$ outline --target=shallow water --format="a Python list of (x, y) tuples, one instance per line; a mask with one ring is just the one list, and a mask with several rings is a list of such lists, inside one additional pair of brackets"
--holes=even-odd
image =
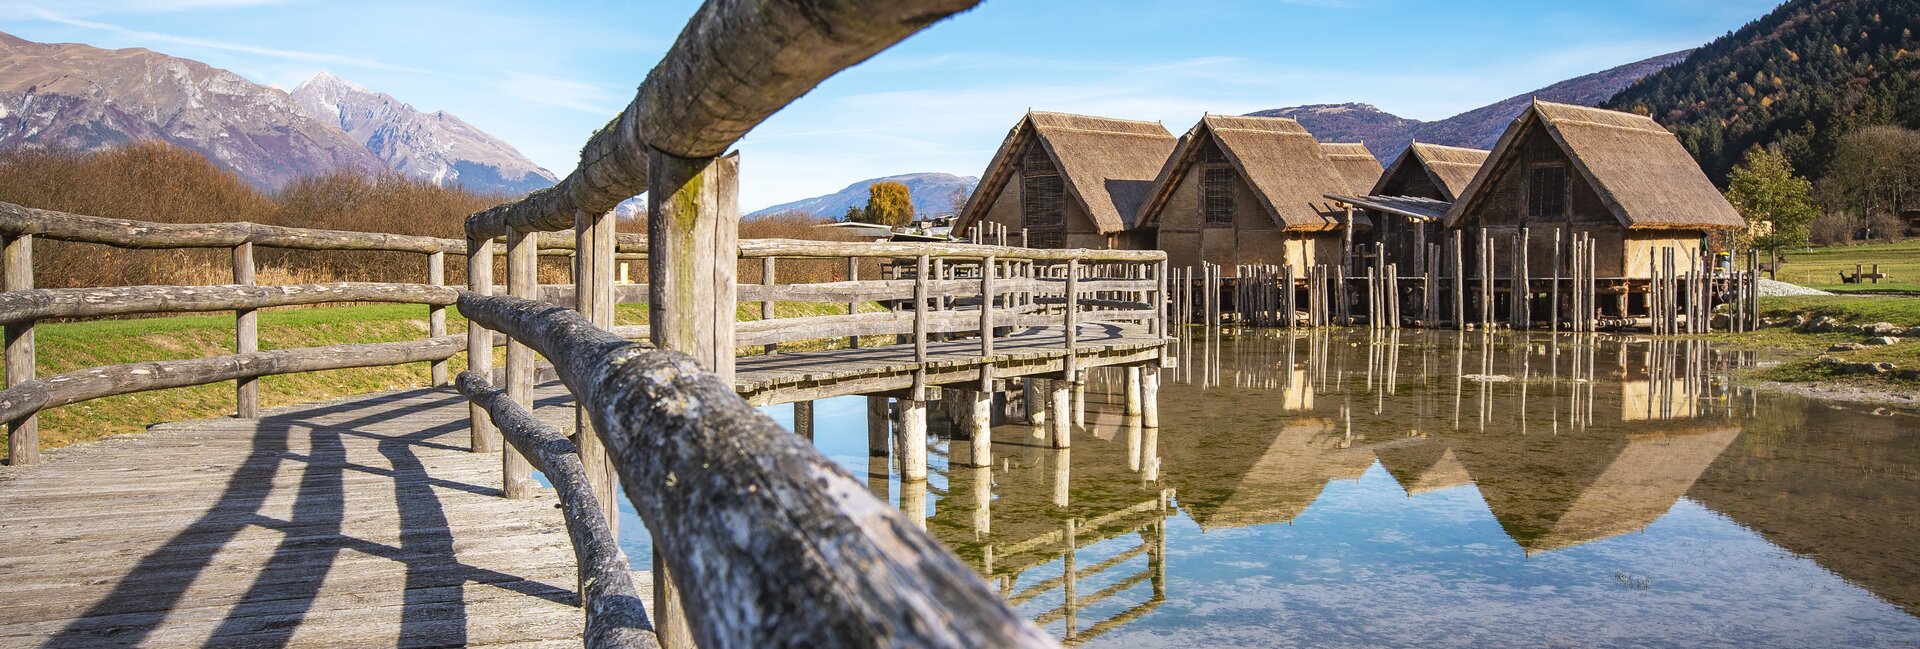
[[(948, 467), (949, 452), (967, 453), (967, 444), (935, 435), (930, 479), (922, 486), (889, 479), (888, 458), (868, 456), (864, 397), (816, 403), (816, 445), (912, 515), (1047, 631), (1075, 645), (1123, 647), (1362, 646), (1729, 646), (1915, 646), (1920, 630), (1920, 418), (1749, 390), (1727, 376), (1752, 358), (1689, 342), (1411, 331), (1394, 338), (1259, 331), (1183, 337), (1160, 395), (1162, 427), (1144, 431), (1123, 415), (1119, 372), (1096, 372), (1089, 378), (1084, 420), (1070, 450), (1051, 450), (1021, 418), (1017, 396), (1000, 410), (992, 468)], [(644, 532), (631, 520), (622, 531), (632, 556), (645, 557)], [(787, 423), (790, 407), (767, 409)]]

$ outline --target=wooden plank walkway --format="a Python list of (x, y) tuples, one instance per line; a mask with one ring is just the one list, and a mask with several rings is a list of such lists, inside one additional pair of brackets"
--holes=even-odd
[[(143, 434), (55, 451), (42, 466), (0, 467), (0, 647), (190, 646), (421, 647), (460, 646), (578, 646), (583, 616), (574, 604), (575, 564), (551, 490), (521, 502), (499, 498), (499, 456), (467, 453), (466, 402), (450, 390), (420, 389), (279, 410), (256, 422), (226, 419), (160, 425)], [(536, 395), (545, 407), (571, 403), (563, 387), (549, 384)], [(541, 414), (571, 421), (571, 409), (549, 408)]]
[[(204, 646), (213, 647), (294, 646), (311, 647), (578, 646), (583, 617), (575, 604), (575, 561), (551, 490), (518, 502), (501, 498), (499, 456), (468, 453), (467, 406), (451, 389), (418, 389), (280, 409), (257, 420), (221, 419), (155, 425), (146, 433), (53, 451), (45, 464), (0, 469), (0, 647)], [(758, 404), (903, 389), (917, 367), (911, 344), (739, 358), (737, 384)], [(1099, 323), (1082, 325), (1075, 351), (1082, 367), (1153, 360), (1164, 343), (1138, 327)], [(1060, 371), (1066, 354), (1063, 333), (1055, 327), (1027, 329), (996, 340), (995, 373), (1012, 377)], [(978, 379), (978, 340), (929, 343), (929, 381)], [(563, 386), (549, 381), (536, 391), (540, 415), (567, 430), (572, 426), (572, 399)], [(639, 572), (637, 587), (651, 589), (647, 575)]]

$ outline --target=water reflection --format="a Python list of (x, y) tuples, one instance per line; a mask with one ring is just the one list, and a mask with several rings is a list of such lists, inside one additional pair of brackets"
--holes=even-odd
[[(970, 467), (969, 442), (935, 434), (931, 479), (902, 484), (887, 457), (866, 457), (864, 406), (820, 428), (816, 440), (973, 566), (1019, 608), (1069, 644), (1103, 646), (1370, 645), (1900, 646), (1920, 636), (1920, 439), (1915, 420), (1751, 391), (1729, 372), (1754, 360), (1698, 342), (1597, 337), (1402, 331), (1367, 336), (1255, 331), (1183, 337), (1161, 397), (1161, 429), (1144, 428), (1125, 412), (1121, 372), (1093, 372), (1075, 398), (1073, 448), (1048, 449), (1017, 385), (996, 399), (992, 466)], [(885, 409), (872, 420), (885, 435)]]

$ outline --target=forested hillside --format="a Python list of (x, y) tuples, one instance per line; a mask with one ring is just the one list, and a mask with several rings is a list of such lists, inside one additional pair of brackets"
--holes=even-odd
[(1800, 174), (1817, 179), (1826, 176), (1844, 137), (1867, 126), (1891, 124), (1920, 129), (1920, 44), (1913, 31), (1920, 26), (1920, 0), (1791, 0), (1761, 18), (1698, 49), (1683, 62), (1643, 78), (1614, 97), (1606, 106), (1647, 113), (1676, 133), (1714, 179), (1720, 182), (1751, 146), (1778, 144)]

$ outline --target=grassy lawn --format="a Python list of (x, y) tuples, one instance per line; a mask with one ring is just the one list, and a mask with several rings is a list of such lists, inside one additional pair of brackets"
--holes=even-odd
[[(225, 314), (41, 324), (36, 327), (37, 373), (42, 377), (94, 367), (149, 361), (188, 359), (234, 353), (233, 317)], [(43, 411), (39, 416), (42, 448), (50, 449), (116, 434), (139, 431), (154, 423), (231, 415), (236, 407), (232, 381), (206, 385), (109, 397)], [(424, 339), (428, 331), (427, 307), (411, 305), (363, 305), (269, 310), (260, 313), (260, 347), (264, 350)], [(424, 386), (429, 383), (429, 364), (420, 363), (403, 366), (349, 369), (266, 377), (259, 380), (262, 408), (333, 399), (349, 395)], [(778, 303), (775, 316), (782, 318), (845, 313), (845, 305), (806, 303)], [(646, 324), (648, 312), (644, 303), (619, 306), (616, 319), (619, 324)], [(449, 333), (464, 333), (466, 322), (455, 309), (448, 309)], [(740, 320), (759, 319), (759, 304), (741, 304)], [(454, 374), (466, 368), (464, 353), (450, 360)], [(782, 345), (782, 349), (822, 348), (825, 342)], [(504, 350), (496, 350), (496, 368), (503, 363)], [(870, 303), (861, 307), (862, 312), (882, 309)]]
[[(1837, 292), (1886, 290), (1920, 291), (1920, 239), (1893, 243), (1875, 243), (1817, 248), (1785, 253), (1789, 263), (1782, 266), (1777, 279), (1820, 289)], [(1877, 284), (1842, 284), (1839, 277), (1839, 272), (1853, 273), (1857, 264), (1869, 272), (1874, 264), (1879, 264), (1881, 272), (1892, 275), (1892, 280), (1882, 280)]]
[(1860, 323), (1888, 322), (1905, 327), (1920, 325), (1920, 296), (1837, 295), (1833, 296), (1798, 296), (1761, 298), (1761, 312), (1764, 317), (1783, 318), (1798, 314), (1813, 316), (1829, 316), (1845, 322)]

